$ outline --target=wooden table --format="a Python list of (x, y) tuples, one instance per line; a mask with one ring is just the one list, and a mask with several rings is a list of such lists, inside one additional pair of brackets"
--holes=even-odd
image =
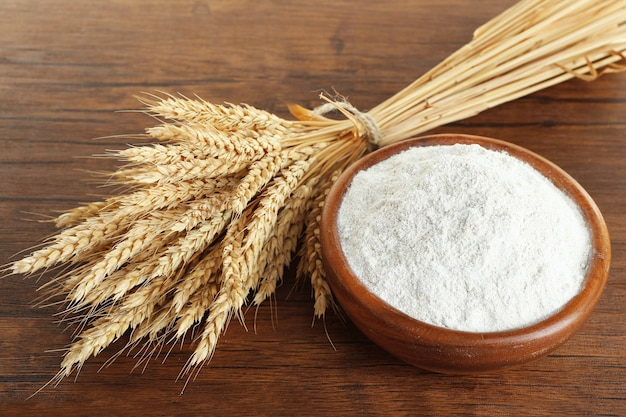
[[(581, 331), (547, 358), (502, 373), (474, 376), (454, 376), (429, 373), (403, 364), (367, 340), (355, 327), (332, 314), (314, 326), (309, 286), (296, 287), (290, 272), (274, 301), (247, 313), (248, 332), (234, 322), (220, 341), (216, 355), (179, 396), (183, 384), (175, 379), (191, 351), (190, 346), (175, 347), (165, 362), (134, 370), (136, 358), (121, 356), (111, 366), (100, 368), (122, 346), (120, 342), (86, 364), (76, 380), (65, 380), (26, 400), (57, 372), (62, 348), (71, 341), (71, 333), (54, 323), (55, 308), (31, 308), (40, 281), (13, 275), (0, 280), (0, 415), (109, 415), (113, 416), (200, 415), (232, 416), (297, 415), (569, 415), (626, 415), (626, 314), (626, 74), (606, 76), (592, 83), (572, 81), (437, 130), (491, 136), (517, 143), (541, 154), (566, 169), (590, 192), (603, 212), (612, 236), (613, 260), (608, 284), (599, 305)], [(141, 132), (154, 121), (140, 113), (119, 113), (115, 110), (140, 108), (133, 95), (160, 90), (199, 96), (214, 102), (245, 102), (287, 117), (286, 103), (317, 106), (319, 90), (339, 91), (361, 109), (368, 109), (402, 88), (469, 40), (474, 28), (513, 4), (514, 0), (318, 1), (158, 1), (18, 0), (0, 3), (0, 265), (12, 261), (14, 256), (54, 232), (52, 224), (36, 221), (90, 199), (100, 191), (85, 170), (113, 170), (116, 161), (85, 158), (125, 144), (113, 135)]]

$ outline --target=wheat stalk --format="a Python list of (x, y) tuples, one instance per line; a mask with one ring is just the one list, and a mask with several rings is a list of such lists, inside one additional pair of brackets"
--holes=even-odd
[[(202, 329), (194, 341), (194, 350), (181, 375), (199, 367), (212, 357), (221, 334), (234, 315), (243, 323), (243, 309), (248, 302), (257, 305), (272, 296), (300, 242), (299, 276), (309, 276), (315, 301), (313, 315), (322, 318), (333, 301), (320, 260), (319, 219), (329, 187), (343, 170), (370, 150), (405, 139), (572, 78), (590, 81), (605, 73), (623, 70), (626, 50), (626, 0), (523, 0), (476, 30), (471, 41), (407, 87), (364, 114), (342, 98), (320, 97), (326, 102), (314, 111), (295, 105), (289, 107), (296, 120), (290, 121), (247, 105), (215, 105), (201, 99), (167, 95), (147, 95), (140, 97), (145, 113), (161, 122), (145, 132), (155, 143), (105, 153), (125, 163), (110, 179), (129, 191), (58, 215), (56, 225), (64, 229), (45, 246), (11, 265), (12, 273), (31, 274), (58, 266), (65, 271), (45, 285), (51, 296), (67, 300), (66, 319), (81, 324), (76, 340), (67, 351), (54, 382), (64, 378), (130, 330), (129, 348), (143, 342), (148, 357), (164, 343), (180, 341), (195, 326)], [(343, 116), (335, 120), (325, 116), (330, 108)]]

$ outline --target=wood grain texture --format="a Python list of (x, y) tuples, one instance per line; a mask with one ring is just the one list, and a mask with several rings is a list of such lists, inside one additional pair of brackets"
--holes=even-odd
[[(563, 167), (589, 191), (604, 214), (612, 240), (613, 261), (606, 290), (593, 314), (577, 335), (546, 358), (502, 373), (462, 377), (429, 373), (401, 363), (367, 340), (352, 324), (332, 315), (312, 326), (313, 310), (309, 286), (297, 287), (290, 273), (273, 301), (247, 313), (248, 331), (234, 322), (220, 342), (216, 355), (179, 396), (183, 384), (175, 379), (192, 350), (188, 345), (174, 347), (166, 361), (155, 360), (145, 369), (133, 369), (137, 358), (121, 356), (110, 366), (99, 369), (123, 344), (123, 340), (86, 364), (76, 381), (67, 380), (26, 400), (58, 371), (60, 352), (72, 335), (54, 323), (55, 308), (31, 308), (39, 282), (14, 275), (0, 281), (0, 415), (38, 416), (43, 415), (214, 415), (218, 416), (321, 415), (626, 415), (626, 313), (626, 75), (617, 73), (590, 83), (571, 81), (486, 112), (474, 118), (436, 130), (501, 138), (531, 149)], [(13, 0), (0, 4), (0, 265), (10, 262), (15, 254), (36, 244), (54, 231), (51, 224), (37, 221), (103, 192), (85, 171), (114, 169), (115, 161), (91, 159), (87, 156), (125, 145), (116, 135), (141, 132), (154, 121), (141, 114), (115, 112), (139, 107), (133, 95), (160, 90), (200, 96), (211, 101), (245, 102), (287, 117), (286, 104), (317, 105), (317, 91), (335, 89), (366, 110), (398, 91), (469, 40), (474, 28), (513, 4), (515, 0), (315, 1), (165, 1), (119, 0), (109, 1)]]

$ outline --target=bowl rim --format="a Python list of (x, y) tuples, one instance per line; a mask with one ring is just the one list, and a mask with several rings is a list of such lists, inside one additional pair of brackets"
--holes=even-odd
[[(574, 332), (581, 326), (594, 308), (604, 289), (608, 276), (611, 254), (610, 240), (606, 224), (599, 209), (587, 191), (570, 175), (551, 161), (521, 146), (498, 139), (482, 136), (462, 134), (435, 134), (408, 139), (379, 149), (365, 156), (347, 168), (332, 186), (326, 200), (321, 219), (321, 238), (322, 256), (327, 259), (332, 251), (336, 253), (332, 267), (340, 278), (327, 273), (331, 288), (359, 292), (351, 295), (352, 300), (361, 304), (361, 308), (366, 308), (391, 328), (408, 332), (419, 330), (419, 340), (436, 345), (481, 345), (500, 344), (509, 342), (516, 343), (545, 337), (562, 332), (568, 327)], [(343, 196), (357, 173), (397, 153), (416, 146), (450, 145), (457, 144), (477, 144), (491, 150), (503, 151), (528, 163), (545, 176), (560, 189), (568, 194), (580, 208), (591, 233), (593, 251), (589, 267), (580, 291), (557, 312), (531, 325), (508, 330), (488, 332), (475, 332), (455, 330), (430, 324), (411, 317), (381, 299), (366, 288), (351, 270), (341, 247), (336, 225), (338, 212)]]

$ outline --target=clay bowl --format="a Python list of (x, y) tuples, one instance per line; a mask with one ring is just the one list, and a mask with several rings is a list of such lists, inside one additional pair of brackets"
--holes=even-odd
[[(337, 300), (352, 321), (368, 338), (393, 355), (412, 365), (431, 371), (456, 374), (465, 374), (491, 372), (522, 364), (546, 355), (562, 344), (580, 328), (592, 311), (602, 292), (606, 282), (610, 261), (610, 242), (606, 225), (598, 208), (583, 188), (564, 171), (544, 158), (516, 145), (490, 138), (462, 135), (435, 135), (413, 139), (383, 148), (368, 155), (347, 169), (334, 185), (327, 198), (321, 221), (321, 240), (323, 260), (329, 283)], [(570, 196), (580, 206), (592, 233), (593, 257), (581, 291), (560, 311), (539, 323), (523, 328), (499, 332), (477, 333), (452, 330), (431, 325), (412, 318), (389, 305), (370, 292), (352, 272), (342, 251), (336, 225), (338, 212), (343, 196), (356, 173), (394, 154), (414, 146), (450, 145), (455, 143), (478, 144), (489, 149), (502, 150), (530, 164)]]

